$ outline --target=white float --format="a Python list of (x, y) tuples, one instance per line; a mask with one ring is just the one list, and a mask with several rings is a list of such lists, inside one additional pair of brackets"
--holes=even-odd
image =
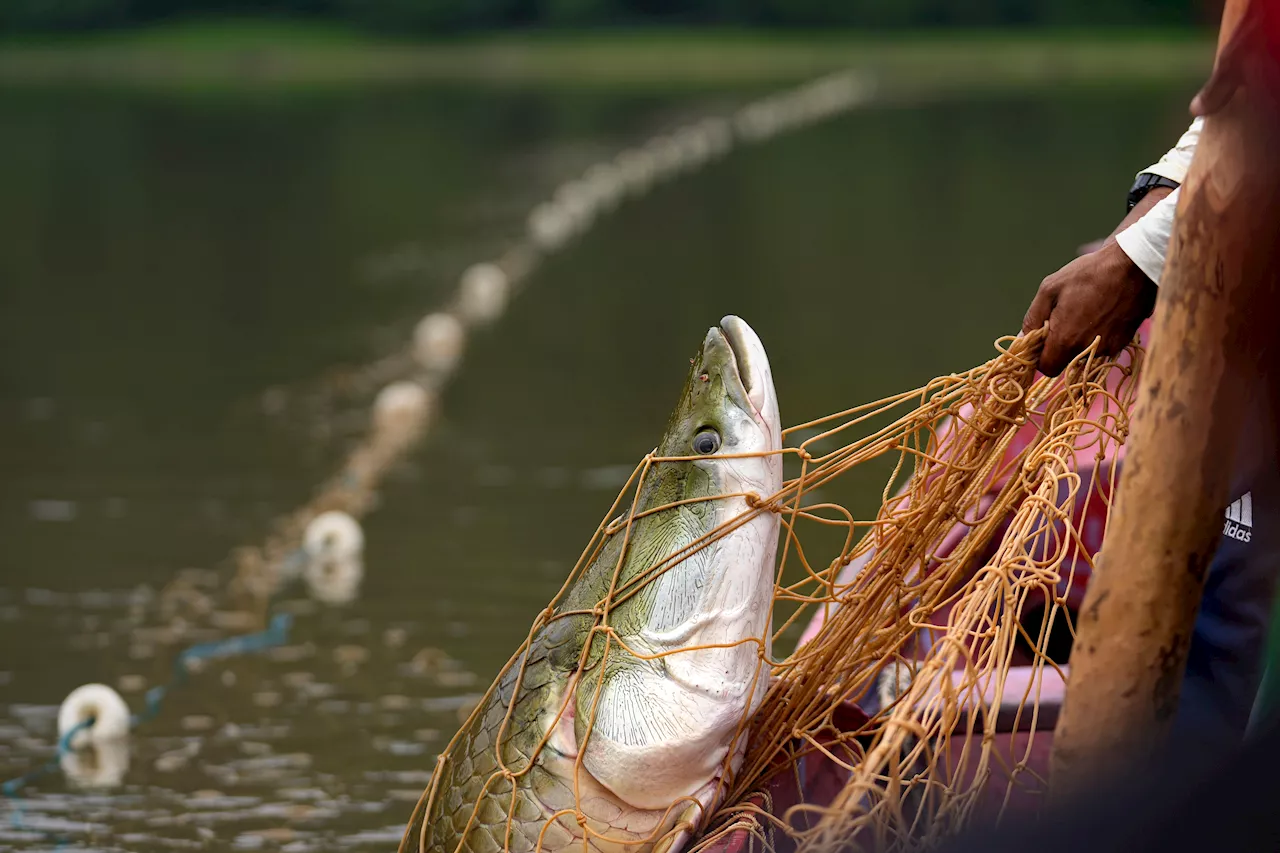
[(359, 556), (340, 558), (321, 558), (311, 560), (304, 571), (304, 581), (311, 595), (317, 600), (330, 605), (348, 605), (356, 599), (364, 574), (364, 564)]
[(618, 154), (614, 162), (623, 183), (628, 191), (637, 195), (642, 195), (650, 189), (656, 177), (656, 167), (652, 154), (644, 149), (626, 149)]
[(674, 135), (674, 143), (680, 150), (681, 161), (685, 168), (698, 168), (706, 164), (712, 155), (712, 144), (703, 126), (699, 123), (682, 128)]
[(573, 233), (580, 233), (590, 227), (598, 211), (597, 201), (585, 183), (578, 180), (571, 180), (561, 185), (554, 194), (553, 200), (555, 205), (562, 210)]
[(461, 279), (459, 293), (459, 311), (466, 322), (477, 324), (489, 323), (498, 318), (506, 306), (509, 293), (509, 284), (507, 275), (496, 263), (484, 262), (472, 266), (465, 271)]
[(364, 536), (360, 523), (347, 513), (335, 510), (331, 510), (318, 515), (307, 525), (303, 538), (303, 548), (312, 561), (321, 560), (341, 560), (359, 558), (364, 549)]
[(540, 204), (531, 211), (527, 225), (529, 237), (536, 247), (543, 252), (555, 251), (569, 240), (573, 232), (573, 224), (570, 218), (560, 206), (552, 202), (545, 202)]
[(718, 157), (723, 156), (731, 151), (734, 143), (733, 129), (731, 123), (723, 118), (713, 117), (704, 120), (701, 124), (710, 149), (711, 157)]
[(373, 420), (376, 430), (402, 429), (414, 426), (424, 418), (428, 412), (430, 398), (427, 389), (413, 381), (402, 380), (389, 384), (380, 391), (375, 400), (373, 407)]
[(583, 181), (601, 208), (605, 210), (613, 210), (621, 200), (626, 190), (626, 186), (618, 167), (609, 162), (595, 164), (584, 173)]
[(454, 369), (461, 358), (466, 342), (466, 331), (459, 319), (448, 313), (432, 313), (423, 318), (415, 327), (413, 349), (415, 359), (423, 367), (432, 371), (446, 373)]
[(128, 706), (118, 692), (106, 685), (95, 683), (80, 686), (65, 698), (59, 709), (57, 723), (59, 744), (72, 732), (92, 718), (93, 724), (74, 733), (67, 742), (68, 750), (59, 756), (59, 764), (67, 778), (77, 787), (88, 789), (115, 788), (122, 783), (129, 766), (128, 736), (131, 718)]
[(656, 179), (664, 179), (672, 176), (686, 165), (680, 145), (671, 136), (661, 135), (652, 139), (645, 145), (645, 149), (653, 159)]
[(65, 776), (75, 787), (85, 790), (101, 790), (119, 787), (124, 781), (130, 762), (130, 750), (128, 738), (121, 738), (96, 742), (76, 750), (64, 753), (59, 759), (59, 764)]
[(752, 103), (741, 109), (735, 116), (734, 123), (735, 129), (739, 136), (749, 141), (757, 142), (766, 140), (777, 134), (782, 128), (783, 120), (782, 111), (775, 99), (767, 99)]
[(59, 709), (57, 724), (59, 743), (74, 729), (92, 718), (93, 724), (76, 732), (67, 745), (72, 749), (78, 749), (90, 744), (120, 739), (127, 736), (130, 726), (130, 713), (127, 705), (119, 693), (107, 685), (96, 683), (79, 686), (64, 699)]

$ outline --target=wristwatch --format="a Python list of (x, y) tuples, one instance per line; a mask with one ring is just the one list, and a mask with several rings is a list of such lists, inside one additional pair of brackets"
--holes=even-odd
[(1128, 194), (1127, 201), (1127, 210), (1130, 211), (1153, 189), (1160, 187), (1175, 189), (1179, 187), (1179, 183), (1161, 175), (1150, 173), (1140, 173)]

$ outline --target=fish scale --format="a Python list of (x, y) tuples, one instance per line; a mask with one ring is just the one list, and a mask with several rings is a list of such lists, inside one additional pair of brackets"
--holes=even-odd
[[(542, 836), (542, 850), (553, 853), (575, 842), (574, 834), (559, 823), (543, 831), (557, 809), (575, 809), (573, 790), (564, 780), (546, 770), (540, 759), (535, 759), (520, 745), (534, 746), (543, 738), (538, 717), (554, 700), (553, 668), (544, 646), (545, 634), (540, 631), (531, 646), (530, 657), (523, 674), (525, 687), (514, 707), (503, 741), (503, 756), (508, 769), (517, 774), (515, 785), (501, 772), (495, 747), (521, 668), (517, 658), (487, 702), (483, 713), (475, 715), (453, 746), (442, 768), (438, 797), (427, 815), (426, 850), (465, 853), (496, 853), (503, 850), (519, 853), (533, 851)], [(618, 828), (602, 824), (595, 829), (616, 834)], [(512, 810), (510, 847), (507, 847), (508, 815)], [(561, 672), (562, 683), (570, 674)], [(528, 690), (530, 684), (543, 685)], [(573, 822), (570, 815), (561, 819)]]

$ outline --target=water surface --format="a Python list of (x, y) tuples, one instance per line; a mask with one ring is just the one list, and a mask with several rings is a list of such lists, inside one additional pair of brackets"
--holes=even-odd
[[(655, 443), (705, 328), (730, 311), (751, 321), (769, 348), (786, 422), (801, 422), (986, 360), (994, 337), (1015, 331), (1038, 281), (1118, 220), (1133, 172), (1155, 159), (1180, 132), (1188, 90), (1167, 90), (1077, 92), (871, 109), (731, 157), (621, 210), (539, 272), (499, 325), (476, 337), (429, 439), (394, 473), (368, 523), (367, 575), (355, 602), (324, 606), (293, 585), (276, 605), (297, 615), (292, 644), (267, 654), (217, 663), (196, 674), (134, 738), (124, 787), (108, 793), (78, 793), (57, 773), (40, 779), (14, 809), (0, 805), (0, 849), (388, 849), (460, 714), (523, 637), (532, 618), (559, 586), (631, 465)], [(368, 395), (333, 393), (341, 370), (392, 351), (470, 263), (497, 254), (519, 234), (528, 207), (595, 159), (687, 118), (735, 104), (734, 93), (668, 96), (405, 89), (334, 96), (180, 100), (77, 93), (0, 95), (0, 494), (0, 779), (49, 758), (57, 703), (77, 684), (95, 680), (118, 686), (136, 710), (146, 687), (165, 681), (186, 625), (242, 626), (224, 587), (228, 553), (263, 536), (271, 519), (301, 503), (358, 436)], [(840, 497), (870, 514), (879, 488), (872, 480), (848, 483)]]

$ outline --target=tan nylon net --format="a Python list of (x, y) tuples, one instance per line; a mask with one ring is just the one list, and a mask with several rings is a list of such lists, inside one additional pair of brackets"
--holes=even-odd
[[(1135, 346), (1113, 361), (1085, 351), (1058, 380), (1036, 375), (1034, 364), (1042, 334), (997, 342), (997, 357), (965, 373), (937, 378), (921, 388), (785, 430), (783, 452), (800, 471), (775, 495), (752, 498), (756, 512), (778, 512), (782, 526), (774, 600), (772, 684), (758, 713), (741, 723), (751, 737), (742, 767), (727, 780), (718, 812), (703, 819), (678, 802), (668, 812), (682, 816), (674, 829), (616, 833), (571, 806), (554, 816), (586, 851), (609, 849), (661, 850), (685, 828), (700, 831), (683, 849), (783, 850), (892, 849), (949, 836), (979, 814), (1032, 806), (1047, 784), (1034, 756), (1044, 753), (1054, 716), (1041, 692), (1064, 675), (1052, 642), (1072, 632), (1068, 609), (1075, 573), (1093, 568), (1083, 529), (1087, 502), (1109, 515), (1118, 450), (1126, 437), (1141, 352)], [(520, 808), (513, 793), (496, 814), (474, 813), (462, 822), (468, 830), (489, 826), (484, 844), (468, 836), (446, 850), (425, 843), (427, 828), (412, 824), (402, 850), (467, 851), (553, 849), (545, 826), (531, 842), (515, 830)], [(845, 505), (822, 497), (863, 465), (862, 472), (890, 470), (877, 516), (860, 520)], [(485, 789), (506, 792), (533, 770), (547, 741), (515, 759), (498, 749), (513, 727), (513, 707), (506, 707)], [(460, 736), (444, 752), (415, 815), (419, 821), (459, 778)], [(799, 783), (819, 764), (836, 783), (820, 802), (774, 797), (781, 779)], [(601, 525), (573, 572), (580, 573), (610, 536), (630, 536), (632, 521)], [(658, 458), (645, 457), (605, 519), (615, 518)], [(608, 625), (609, 599), (592, 611), (610, 649), (622, 641)], [(866, 704), (878, 694), (883, 707), (866, 717), (846, 713), (852, 702)], [(795, 639), (816, 613), (825, 619), (797, 649)], [(550, 619), (564, 589), (536, 621), (530, 637)], [(506, 669), (474, 713), (485, 714)], [(687, 552), (645, 573), (655, 577)], [(521, 667), (526, 643), (507, 667)], [(695, 548), (735, 526), (730, 521)], [(764, 650), (764, 637), (748, 640)]]

